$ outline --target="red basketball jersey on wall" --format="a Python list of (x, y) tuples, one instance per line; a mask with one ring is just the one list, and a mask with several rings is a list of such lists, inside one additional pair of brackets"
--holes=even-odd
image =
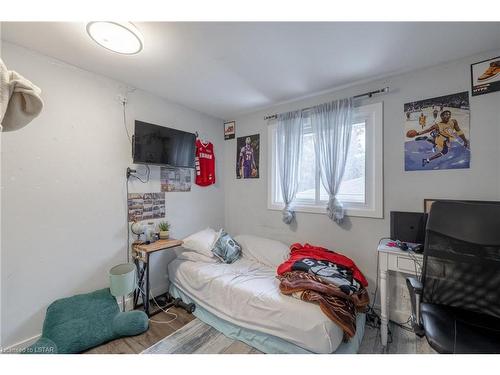
[(212, 142), (204, 143), (198, 139), (196, 141), (196, 158), (195, 162), (196, 170), (196, 175), (195, 184), (202, 186), (207, 186), (215, 183), (215, 157)]

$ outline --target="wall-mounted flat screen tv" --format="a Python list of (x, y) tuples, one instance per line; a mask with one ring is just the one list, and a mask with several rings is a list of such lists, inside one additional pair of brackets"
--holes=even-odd
[(171, 165), (169, 166), (195, 168), (195, 142), (196, 138), (195, 134), (174, 129), (160, 126), (135, 120), (135, 133), (133, 139), (133, 163), (140, 164)]

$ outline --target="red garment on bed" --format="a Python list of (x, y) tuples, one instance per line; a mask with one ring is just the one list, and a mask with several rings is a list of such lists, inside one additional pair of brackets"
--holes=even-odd
[(280, 265), (277, 270), (278, 275), (282, 275), (283, 273), (292, 271), (292, 266), (295, 262), (305, 258), (311, 258), (319, 260), (326, 260), (350, 269), (353, 273), (353, 278), (360, 282), (363, 287), (367, 287), (369, 283), (353, 261), (349, 258), (343, 255), (318, 246), (313, 246), (307, 243), (303, 245), (299, 243), (295, 243), (290, 246), (290, 255), (289, 259)]

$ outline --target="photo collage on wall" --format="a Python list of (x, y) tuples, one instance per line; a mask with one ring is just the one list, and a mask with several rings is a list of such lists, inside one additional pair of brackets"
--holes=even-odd
[(470, 140), (469, 136), (470, 122), (469, 95), (467, 91), (413, 102), (404, 104), (404, 124), (405, 140), (404, 144), (405, 156), (405, 171), (433, 170), (456, 169), (470, 168)]
[(165, 193), (128, 193), (128, 218), (129, 222), (161, 218), (165, 218)]
[(237, 179), (259, 178), (259, 163), (260, 141), (260, 137), (259, 133), (254, 135), (246, 136), (237, 138), (236, 163), (236, 175)]
[(191, 169), (187, 168), (167, 167), (161, 167), (160, 177), (161, 187), (161, 192), (187, 192), (191, 191)]

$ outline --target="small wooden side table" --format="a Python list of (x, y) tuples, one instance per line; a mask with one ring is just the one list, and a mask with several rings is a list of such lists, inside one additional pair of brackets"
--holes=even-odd
[[(156, 252), (174, 248), (182, 245), (184, 243), (181, 240), (171, 239), (159, 240), (150, 244), (145, 244), (141, 242), (134, 242), (132, 245), (132, 256), (137, 269), (138, 285), (138, 289), (134, 293), (134, 310), (138, 305), (139, 296), (141, 296), (144, 310), (148, 317), (163, 310), (159, 310), (154, 313), (150, 313), (150, 280), (149, 273), (150, 255)], [(179, 306), (190, 312), (194, 311), (194, 305), (190, 306), (179, 300), (175, 300), (174, 302), (168, 304), (168, 306), (162, 306), (163, 308), (167, 308), (173, 305)], [(167, 301), (171, 301), (173, 299), (167, 291), (166, 295)]]

